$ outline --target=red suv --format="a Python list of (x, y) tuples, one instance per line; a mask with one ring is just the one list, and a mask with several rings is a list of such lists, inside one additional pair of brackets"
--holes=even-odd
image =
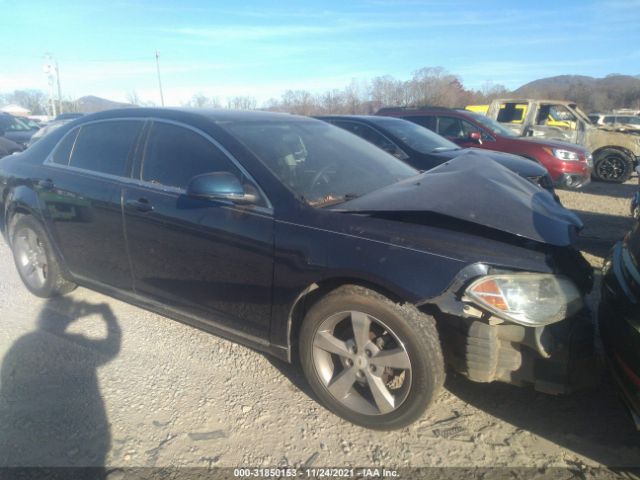
[(590, 182), (592, 167), (592, 158), (590, 152), (575, 144), (560, 141), (519, 136), (497, 122), (483, 115), (465, 110), (432, 107), (426, 108), (414, 108), (394, 107), (380, 109), (375, 115), (400, 117), (425, 127), (441, 135), (463, 147), (475, 147), (511, 153), (537, 161), (547, 168), (556, 186), (563, 186), (571, 188), (578, 188)]

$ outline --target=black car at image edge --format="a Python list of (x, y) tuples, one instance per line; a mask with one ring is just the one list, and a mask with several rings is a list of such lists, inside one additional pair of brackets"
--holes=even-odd
[(601, 301), (599, 308), (599, 318), (600, 334), (613, 375), (619, 386), (625, 403), (629, 406), (635, 425), (640, 431), (640, 230), (640, 222), (636, 222), (634, 227), (623, 240), (615, 245), (605, 262), (602, 271)]
[(103, 112), (78, 119), (45, 136), (25, 152), (0, 159), (0, 225), (26, 288), (42, 298), (65, 294), (82, 285), (290, 361), (298, 358), (316, 397), (333, 412), (354, 423), (376, 429), (395, 429), (415, 422), (435, 399), (444, 381), (444, 363), (477, 382), (502, 381), (559, 394), (580, 386), (593, 364), (593, 329), (584, 298), (592, 287), (592, 269), (574, 246), (582, 222), (543, 190), (499, 164), (467, 153), (423, 174), (353, 134), (318, 120), (275, 113), (137, 108)]

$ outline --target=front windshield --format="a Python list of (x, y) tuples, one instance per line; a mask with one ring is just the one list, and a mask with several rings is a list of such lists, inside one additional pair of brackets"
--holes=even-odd
[(496, 134), (509, 137), (515, 137), (519, 136), (516, 133), (505, 127), (498, 122), (484, 115), (474, 113), (465, 111), (465, 113), (484, 126)]
[(409, 121), (390, 118), (384, 119), (376, 119), (375, 123), (393, 135), (415, 151), (426, 154), (439, 151), (454, 150), (461, 148), (458, 145), (431, 131), (426, 128)]
[(365, 194), (417, 174), (416, 170), (366, 141), (342, 129), (321, 121), (279, 120), (219, 121), (219, 125), (229, 131), (258, 157), (281, 181), (310, 205), (316, 207), (333, 205)]

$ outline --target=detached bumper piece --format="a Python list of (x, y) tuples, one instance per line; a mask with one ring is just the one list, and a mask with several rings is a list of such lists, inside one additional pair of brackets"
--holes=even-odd
[(594, 347), (594, 327), (589, 315), (585, 313), (545, 327), (535, 328), (506, 323), (493, 317), (487, 322), (482, 320), (447, 316), (439, 324), (448, 362), (453, 368), (473, 381), (485, 383), (499, 381), (521, 386), (531, 386), (538, 391), (551, 394), (567, 394), (573, 391), (593, 387), (599, 382), (601, 369)]

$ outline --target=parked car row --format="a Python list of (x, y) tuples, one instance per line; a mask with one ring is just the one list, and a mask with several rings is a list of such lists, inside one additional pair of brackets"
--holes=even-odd
[[(0, 228), (13, 252), (16, 267), (26, 287), (38, 297), (64, 295), (80, 284), (291, 361), (298, 356), (311, 387), (325, 407), (356, 424), (379, 429), (401, 428), (417, 419), (431, 405), (443, 382), (445, 363), (470, 379), (481, 382), (501, 381), (558, 394), (583, 386), (594, 365), (593, 328), (585, 299), (593, 284), (592, 270), (575, 246), (582, 221), (559, 204), (537, 175), (545, 173), (537, 163), (444, 143), (447, 149), (419, 157), (424, 141), (445, 142), (434, 134), (416, 134), (411, 123), (384, 117), (354, 119), (362, 125), (383, 125), (385, 134), (408, 158), (403, 161), (343, 129), (321, 120), (274, 113), (136, 108), (98, 113), (60, 126), (22, 153), (0, 159)], [(426, 162), (417, 170), (408, 162)]]
[(629, 179), (640, 160), (640, 136), (620, 131), (616, 126), (594, 125), (589, 117), (573, 102), (553, 100), (517, 99), (497, 99), (491, 102), (486, 112), (487, 117), (500, 123), (517, 135), (525, 137), (529, 136), (550, 140), (560, 140), (585, 147), (593, 156), (594, 162), (593, 176), (598, 180), (617, 183), (622, 183)]
[(510, 153), (539, 162), (548, 170), (555, 185), (577, 188), (589, 183), (592, 170), (591, 155), (585, 148), (565, 142), (553, 140), (521, 137), (487, 116), (461, 109), (433, 108), (384, 108), (378, 111), (377, 115), (400, 117), (432, 130), (463, 147), (473, 147)]

